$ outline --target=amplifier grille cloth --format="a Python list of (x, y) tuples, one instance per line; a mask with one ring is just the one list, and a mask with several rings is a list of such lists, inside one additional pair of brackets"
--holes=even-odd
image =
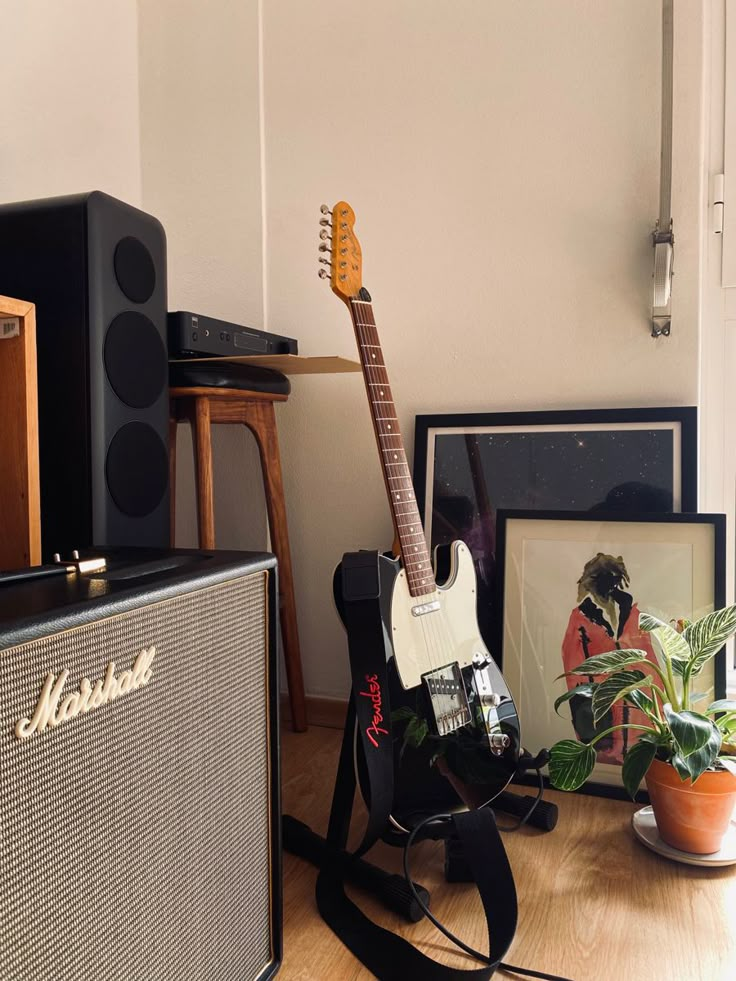
[[(270, 925), (269, 798), (266, 573), (257, 573), (0, 652), (0, 978), (10, 981), (193, 981), (243, 981), (257, 977), (272, 958)], [(112, 659), (118, 671), (128, 669), (142, 647), (157, 646), (150, 683), (98, 709), (19, 742), (12, 733), (17, 719), (32, 715), (46, 673), (70, 670), (64, 693), (76, 691), (80, 678), (99, 679)]]

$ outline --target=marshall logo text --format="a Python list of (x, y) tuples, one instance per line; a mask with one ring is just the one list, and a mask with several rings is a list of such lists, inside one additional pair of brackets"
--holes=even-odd
[(381, 712), (382, 704), (381, 687), (376, 674), (372, 675), (366, 675), (366, 681), (368, 684), (368, 691), (360, 691), (360, 696), (365, 697), (371, 700), (373, 713), (371, 724), (365, 730), (367, 736), (374, 747), (378, 747), (377, 737), (380, 735), (388, 735), (388, 731), (379, 725), (385, 720)]
[(68, 670), (64, 670), (56, 677), (52, 672), (47, 675), (32, 716), (18, 720), (14, 732), (17, 739), (26, 739), (36, 733), (43, 733), (47, 727), (53, 728), (83, 713), (87, 713), (104, 705), (147, 684), (152, 674), (151, 664), (156, 652), (155, 646), (142, 649), (136, 658), (132, 668), (115, 675), (116, 666), (113, 661), (108, 664), (104, 677), (94, 682), (85, 677), (81, 679), (78, 690), (68, 694), (61, 700), (63, 689), (69, 674)]

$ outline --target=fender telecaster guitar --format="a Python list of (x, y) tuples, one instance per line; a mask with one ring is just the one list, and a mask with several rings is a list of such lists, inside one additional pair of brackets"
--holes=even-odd
[[(377, 330), (370, 294), (362, 285), (362, 253), (354, 231), (355, 215), (350, 205), (341, 200), (331, 210), (323, 204), (320, 236), (323, 267), (319, 273), (348, 307), (355, 332), (395, 534), (393, 556), (380, 560), (382, 614), (388, 652), (399, 683), (398, 690), (405, 693), (401, 708), (393, 713), (395, 735), (401, 744), (395, 755), (416, 788), (418, 771), (429, 773), (431, 764), (441, 760), (441, 771), (477, 805), (487, 802), (503, 790), (513, 775), (520, 750), (518, 716), (508, 688), (479, 633), (476, 610), (476, 579), (472, 556), (463, 541), (453, 542), (449, 547), (449, 574), (443, 583), (436, 582), (436, 565), (431, 562), (417, 505), (392, 393)], [(421, 810), (420, 801), (407, 801), (402, 810)], [(397, 786), (406, 785), (399, 772)]]

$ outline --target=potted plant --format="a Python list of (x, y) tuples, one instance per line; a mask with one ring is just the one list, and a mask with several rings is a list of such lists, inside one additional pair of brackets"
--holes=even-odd
[(575, 696), (590, 699), (594, 726), (598, 726), (617, 701), (636, 709), (640, 720), (602, 729), (588, 742), (564, 738), (552, 747), (549, 768), (551, 785), (562, 790), (577, 790), (591, 775), (596, 761), (596, 743), (617, 728), (637, 734), (623, 757), (622, 782), (633, 799), (645, 778), (661, 839), (680, 850), (701, 854), (717, 851), (730, 822), (736, 800), (736, 700), (715, 700), (702, 709), (693, 707), (710, 696), (696, 692), (694, 683), (703, 668), (736, 631), (736, 606), (730, 606), (694, 621), (680, 620), (675, 627), (647, 614), (640, 615), (640, 627), (653, 636), (657, 663), (650, 662), (642, 650), (616, 650), (592, 656), (562, 677), (581, 676), (588, 678), (555, 700), (555, 710)]

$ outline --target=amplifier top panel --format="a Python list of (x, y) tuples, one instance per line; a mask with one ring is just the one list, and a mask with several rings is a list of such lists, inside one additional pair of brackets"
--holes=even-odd
[(176, 549), (172, 550), (130, 548), (122, 549), (84, 550), (82, 557), (103, 556), (108, 567), (101, 573), (58, 575), (0, 586), (0, 651), (63, 630), (78, 626), (146, 604), (159, 601), (265, 569), (275, 570), (277, 560), (270, 553)]

